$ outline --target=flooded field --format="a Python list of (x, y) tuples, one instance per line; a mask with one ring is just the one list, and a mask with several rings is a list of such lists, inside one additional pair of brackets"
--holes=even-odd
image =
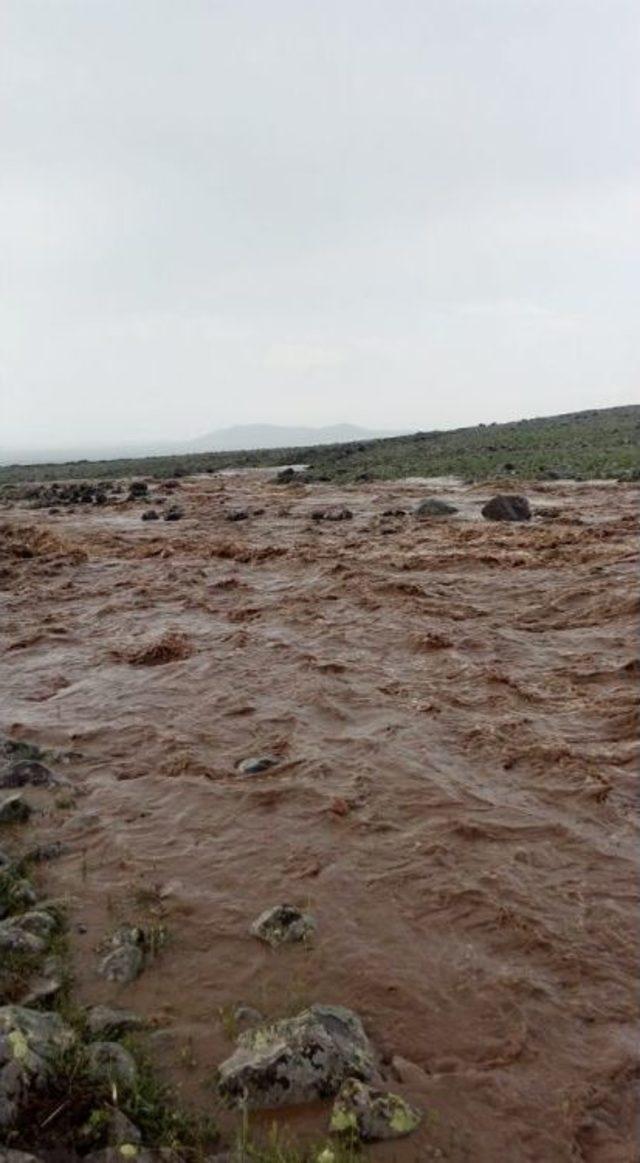
[[(79, 505), (52, 513), (16, 502), (0, 511), (4, 549), (0, 673), (5, 733), (66, 752), (67, 792), (33, 794), (43, 811), (28, 828), (38, 841), (62, 840), (66, 852), (45, 871), (50, 894), (69, 899), (76, 987), (81, 1002), (117, 1002), (153, 1020), (153, 1057), (188, 1099), (233, 1129), (235, 1115), (219, 1111), (213, 1083), (216, 1066), (233, 1051), (233, 1006), (240, 1001), (269, 1017), (295, 1013), (313, 1001), (347, 1005), (359, 1014), (379, 1054), (388, 1085), (427, 1112), (420, 1130), (403, 1140), (365, 1148), (371, 1163), (412, 1163), (436, 1158), (473, 1163), (631, 1163), (639, 1158), (634, 1123), (638, 1095), (637, 726), (637, 487), (616, 482), (519, 484), (535, 512), (533, 521), (506, 525), (482, 520), (480, 506), (495, 490), (449, 480), (302, 486), (274, 484), (272, 471), (183, 479), (173, 493), (103, 508)], [(120, 920), (157, 926), (169, 939), (135, 983), (119, 988), (97, 976), (98, 945)], [(318, 925), (310, 943), (271, 950), (248, 933), (259, 912), (283, 901), (310, 910)], [(327, 1108), (281, 1110), (277, 1117), (303, 1138), (326, 1130)], [(416, 521), (410, 510), (430, 494), (459, 508), (452, 518)], [(182, 520), (141, 522), (145, 507), (179, 502)], [(353, 516), (339, 521), (312, 519), (314, 509), (346, 505)], [(237, 768), (249, 756), (275, 761), (256, 775)]]

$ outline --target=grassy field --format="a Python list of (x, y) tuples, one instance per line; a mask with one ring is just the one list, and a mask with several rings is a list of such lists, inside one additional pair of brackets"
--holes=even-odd
[(225, 453), (209, 453), (59, 464), (0, 466), (0, 486), (19, 482), (147, 476), (163, 478), (244, 466), (272, 466), (294, 463), (308, 464), (310, 479), (350, 481), (418, 476), (458, 475), (466, 479), (480, 480), (510, 474), (527, 478), (553, 477), (638, 479), (640, 475), (640, 405), (580, 412), (501, 424), (491, 424), (446, 431), (418, 432), (412, 435), (336, 445)]

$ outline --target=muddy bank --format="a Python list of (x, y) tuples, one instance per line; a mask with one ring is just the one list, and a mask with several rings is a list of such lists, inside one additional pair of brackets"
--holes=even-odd
[[(52, 893), (69, 898), (74, 966), (80, 1000), (124, 1004), (161, 1026), (153, 1053), (188, 1100), (211, 1109), (231, 1131), (236, 1116), (218, 1113), (211, 1085), (212, 1072), (231, 1051), (229, 1013), (238, 1001), (278, 1018), (320, 1001), (356, 1010), (383, 1059), (389, 1083), (428, 1114), (411, 1138), (365, 1149), (371, 1160), (534, 1160), (626, 1163), (637, 1158), (632, 1114), (637, 1077), (637, 833), (633, 810), (637, 782), (636, 489), (619, 484), (519, 484), (535, 515), (524, 525), (492, 524), (479, 516), (492, 488), (412, 482), (352, 487), (275, 485), (267, 473), (182, 481), (173, 496), (185, 514), (177, 523), (142, 523), (143, 501), (43, 513), (21, 503), (0, 512), (4, 535), (1, 684), (4, 731), (65, 751), (71, 792), (51, 797), (28, 827), (35, 838), (60, 839), (67, 849), (47, 870)], [(171, 938), (134, 983), (119, 987), (98, 977), (96, 947), (115, 923), (161, 923)], [(285, 901), (311, 912), (317, 925), (311, 942), (272, 949), (249, 934), (249, 925), (266, 907)], [(420, 522), (402, 513), (427, 495), (441, 496), (459, 509), (450, 519)], [(302, 1135), (326, 1128), (326, 1110), (304, 1107), (278, 1114)], [(349, 521), (312, 520), (314, 509), (348, 506)], [(267, 769), (249, 775), (237, 766), (251, 757), (274, 760)]]

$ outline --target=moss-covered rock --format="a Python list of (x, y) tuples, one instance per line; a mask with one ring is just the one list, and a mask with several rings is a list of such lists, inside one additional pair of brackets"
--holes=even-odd
[(245, 1105), (255, 1109), (302, 1103), (335, 1097), (345, 1079), (353, 1076), (367, 1081), (375, 1076), (376, 1069), (373, 1049), (356, 1014), (340, 1006), (314, 1005), (299, 1015), (246, 1031), (239, 1036), (235, 1053), (221, 1065), (219, 1073), (219, 1092), (230, 1105)]
[(365, 1141), (388, 1139), (405, 1136), (417, 1128), (421, 1120), (421, 1114), (400, 1096), (374, 1088), (355, 1078), (350, 1078), (343, 1085), (334, 1104), (330, 1127), (333, 1132), (361, 1139)]

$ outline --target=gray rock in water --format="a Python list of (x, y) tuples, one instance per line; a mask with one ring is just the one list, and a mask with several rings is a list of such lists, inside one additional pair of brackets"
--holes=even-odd
[(417, 1128), (421, 1120), (421, 1114), (400, 1096), (374, 1088), (350, 1077), (342, 1086), (334, 1104), (330, 1126), (331, 1131), (368, 1141), (397, 1138), (407, 1135)]
[(141, 520), (146, 522), (151, 521), (155, 521), (159, 520), (159, 516), (158, 512), (154, 509), (150, 509), (143, 512), (141, 516)]
[(91, 1043), (87, 1049), (87, 1068), (91, 1077), (97, 1081), (104, 1081), (126, 1087), (132, 1087), (138, 1074), (135, 1062), (131, 1054), (121, 1045), (117, 1042), (105, 1041)]
[(119, 941), (114, 943), (113, 949), (101, 961), (97, 969), (101, 977), (105, 977), (108, 982), (116, 982), (120, 985), (127, 985), (131, 982), (135, 982), (136, 977), (140, 976), (144, 963), (144, 951), (141, 944), (133, 941)]
[(278, 761), (274, 758), (266, 756), (260, 757), (249, 757), (238, 762), (235, 769), (242, 774), (250, 775), (262, 773), (274, 766)]
[(106, 1035), (114, 1038), (131, 1031), (143, 1029), (146, 1023), (142, 1017), (130, 1011), (116, 1009), (101, 1005), (96, 1005), (89, 1010), (87, 1016), (87, 1028), (92, 1036)]
[(526, 497), (514, 494), (499, 494), (490, 499), (483, 507), (481, 511), (485, 519), (495, 521), (524, 521), (531, 519), (531, 512), (529, 503)]
[(0, 1007), (0, 1128), (8, 1129), (15, 1120), (21, 1107), (33, 1090), (42, 1086), (50, 1075), (54, 1056), (74, 1045), (76, 1036), (57, 1014), (41, 1012), (14, 1005)]
[(30, 862), (40, 863), (50, 861), (58, 858), (68, 852), (69, 848), (59, 841), (53, 841), (45, 844), (38, 845), (27, 853), (25, 859)]
[(344, 1007), (315, 1005), (295, 1017), (278, 1021), (240, 1034), (234, 1054), (221, 1065), (219, 1073), (219, 1093), (232, 1106), (246, 1104), (250, 1110), (310, 1102), (334, 1097), (346, 1079), (351, 1076), (370, 1081), (375, 1075), (376, 1069), (373, 1051), (358, 1016)]
[(170, 522), (180, 520), (184, 515), (184, 510), (179, 506), (175, 505), (169, 507), (164, 514), (164, 520)]
[(315, 930), (315, 921), (313, 917), (288, 904), (282, 904), (266, 910), (252, 923), (250, 931), (255, 936), (274, 947), (284, 943), (292, 943), (302, 941)]
[(446, 517), (458, 512), (457, 507), (450, 503), (437, 498), (427, 498), (418, 504), (414, 511), (416, 518), (423, 519), (442, 517)]
[(0, 824), (12, 824), (26, 822), (30, 817), (32, 810), (29, 804), (23, 798), (19, 793), (8, 797), (0, 803)]

